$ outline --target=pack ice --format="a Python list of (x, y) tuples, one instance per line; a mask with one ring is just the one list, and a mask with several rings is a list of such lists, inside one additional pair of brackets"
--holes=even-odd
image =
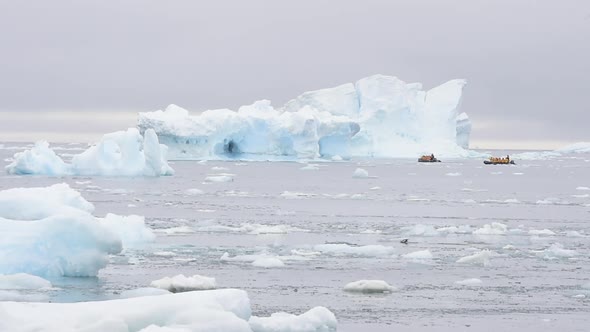
[(458, 112), (465, 80), (460, 79), (452, 80), (425, 92), (420, 83), (406, 83), (394, 76), (375, 75), (332, 88), (307, 92), (288, 102), (282, 108), (274, 109), (269, 100), (262, 100), (234, 111), (226, 109), (204, 111), (198, 115), (190, 115), (188, 111), (175, 105), (170, 105), (163, 111), (139, 113), (138, 126), (141, 132), (154, 128), (162, 143), (170, 147), (170, 158), (175, 159), (223, 158), (239, 156), (246, 157), (266, 156), (270, 157), (319, 158), (363, 156), (374, 157), (411, 157), (432, 152), (442, 156), (464, 157), (472, 154), (468, 149), (471, 124), (466, 114)]
[(172, 175), (174, 171), (168, 164), (166, 157), (167, 150), (166, 146), (159, 143), (156, 133), (152, 130), (144, 130), (143, 137), (135, 127), (127, 130), (106, 134), (98, 144), (92, 146), (85, 151), (73, 157), (70, 164), (65, 162), (50, 148), (48, 143), (44, 141), (38, 141), (32, 149), (14, 154), (14, 161), (6, 167), (7, 173), (23, 175), (33, 174), (59, 176), (64, 175), (92, 175), (115, 176), (149, 176)]
[(98, 218), (92, 215), (94, 206), (83, 198), (81, 194), (64, 183), (47, 187), (33, 188), (17, 188), (0, 191), (0, 233), (2, 237), (0, 244), (0, 274), (28, 273), (39, 276), (96, 276), (99, 270), (107, 265), (109, 254), (118, 254), (123, 248), (136, 246), (154, 240), (155, 236), (145, 224), (142, 216), (121, 216), (110, 214), (103, 218)]

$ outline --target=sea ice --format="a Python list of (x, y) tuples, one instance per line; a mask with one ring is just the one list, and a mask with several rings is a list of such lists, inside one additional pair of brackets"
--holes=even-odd
[(167, 290), (158, 288), (150, 287), (142, 287), (144, 288), (139, 288), (128, 290), (126, 290), (120, 293), (119, 297), (123, 299), (130, 298), (149, 296), (157, 296), (161, 295), (170, 294), (171, 292)]
[(390, 292), (396, 290), (396, 288), (390, 285), (386, 282), (382, 280), (358, 280), (360, 281), (350, 282), (344, 286), (344, 290), (349, 292), (372, 293), (379, 293)]
[(285, 265), (283, 261), (278, 258), (274, 257), (260, 257), (253, 261), (251, 264), (256, 267), (269, 268), (283, 267)]
[(191, 277), (187, 277), (182, 274), (171, 277), (165, 277), (161, 279), (150, 282), (150, 286), (155, 288), (164, 289), (174, 293), (184, 292), (196, 290), (210, 290), (216, 288), (216, 282), (215, 278), (198, 275), (194, 275)]
[(50, 149), (47, 142), (39, 142), (31, 149), (15, 154), (13, 162), (6, 167), (7, 173), (20, 175), (33, 174), (56, 176), (71, 175), (127, 176), (149, 176), (172, 175), (174, 171), (168, 164), (166, 159), (167, 147), (159, 144), (157, 134), (151, 129), (147, 129), (142, 137), (136, 128), (130, 128), (126, 131), (120, 131), (104, 135), (101, 141), (79, 154), (73, 156), (71, 163), (66, 163)]
[(59, 184), (42, 188), (17, 188), (0, 191), (0, 232), (3, 236), (0, 246), (0, 273), (26, 273), (42, 276), (96, 276), (99, 270), (108, 264), (108, 255), (118, 253), (124, 248), (133, 247), (141, 242), (153, 240), (153, 234), (145, 225), (142, 217), (134, 216), (125, 217), (112, 214), (108, 214), (105, 218), (97, 218), (92, 215), (94, 206), (83, 198), (80, 193), (65, 184)]
[(472, 278), (463, 280), (457, 281), (455, 281), (455, 284), (459, 285), (468, 286), (477, 286), (482, 284), (482, 281), (479, 279), (475, 278)]
[(5, 290), (15, 290), (32, 289), (49, 288), (53, 285), (49, 281), (40, 277), (24, 273), (15, 273), (17, 274), (4, 275), (0, 273), (0, 289)]
[(249, 321), (250, 327), (253, 332), (335, 332), (337, 329), (337, 320), (333, 313), (325, 307), (315, 307), (300, 315), (295, 315), (282, 312), (278, 313), (274, 313), (269, 317), (260, 317), (252, 316)]
[(473, 234), (478, 235), (503, 235), (507, 233), (508, 229), (507, 225), (498, 222), (494, 222), (490, 224), (485, 224), (483, 227), (478, 229), (473, 232)]
[(495, 253), (487, 249), (485, 249), (478, 252), (476, 253), (471, 255), (459, 258), (459, 259), (455, 262), (460, 263), (479, 265), (486, 266), (490, 265), (490, 259)]
[(392, 247), (380, 245), (375, 245), (353, 246), (348, 244), (340, 243), (337, 244), (326, 244), (316, 245), (312, 248), (316, 251), (321, 252), (325, 254), (340, 255), (347, 255), (369, 257), (374, 257), (387, 256), (392, 255), (396, 250)]
[(369, 177), (369, 173), (365, 169), (359, 168), (357, 168), (354, 172), (352, 176), (354, 178), (367, 178)]
[(419, 154), (434, 151), (443, 156), (465, 157), (475, 153), (468, 149), (471, 124), (467, 115), (458, 112), (465, 80), (453, 80), (427, 91), (418, 83), (406, 83), (395, 77), (375, 75), (358, 81), (331, 88), (307, 92), (285, 104), (284, 108), (274, 109), (269, 100), (262, 100), (234, 111), (226, 109), (205, 111), (197, 115), (190, 115), (188, 111), (175, 105), (168, 106), (165, 111), (140, 113), (138, 123), (140, 130), (155, 129), (161, 141), (169, 146), (173, 159), (231, 158), (237, 156), (264, 156), (305, 158), (358, 157), (414, 157)]

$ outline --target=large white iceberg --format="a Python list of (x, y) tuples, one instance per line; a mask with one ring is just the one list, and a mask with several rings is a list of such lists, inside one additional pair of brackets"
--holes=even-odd
[(420, 83), (406, 83), (395, 77), (376, 75), (359, 80), (354, 84), (350, 83), (331, 88), (307, 92), (288, 102), (282, 108), (274, 109), (268, 100), (258, 101), (251, 105), (241, 107), (236, 111), (226, 109), (205, 111), (198, 115), (190, 115), (188, 111), (172, 104), (164, 111), (139, 113), (138, 126), (142, 132), (151, 128), (155, 130), (161, 141), (170, 148), (170, 158), (177, 159), (222, 158), (240, 156), (249, 158), (258, 156), (302, 158), (367, 156), (374, 157), (415, 157), (420, 154), (429, 153), (445, 156), (465, 157), (473, 153), (467, 150), (471, 126), (467, 114), (458, 112), (465, 80), (453, 80), (427, 91), (423, 91)]
[(298, 316), (285, 313), (274, 314), (269, 317), (260, 317), (252, 316), (249, 297), (245, 291), (234, 289), (224, 289), (151, 296), (105, 301), (70, 303), (32, 303), (0, 302), (0, 331), (46, 332), (69, 331), (104, 331), (119, 332), (142, 331), (213, 331), (236, 332), (324, 332), (337, 331), (337, 322), (333, 313), (322, 307), (316, 307)]
[(50, 148), (48, 143), (44, 141), (37, 142), (32, 149), (14, 154), (14, 161), (5, 168), (9, 174), (34, 174), (58, 176), (67, 175), (93, 175), (116, 176), (149, 176), (172, 175), (174, 170), (167, 164), (167, 147), (159, 143), (158, 138), (154, 130), (149, 129), (145, 130), (142, 136), (136, 128), (130, 128), (125, 131), (120, 131), (104, 135), (99, 143), (90, 147), (85, 151), (72, 157), (71, 163), (66, 163)]
[(0, 244), (0, 274), (27, 273), (40, 276), (96, 276), (99, 270), (107, 265), (109, 254), (117, 254), (124, 248), (136, 246), (141, 242), (153, 241), (155, 235), (146, 227), (142, 217), (136, 216), (125, 217), (109, 214), (103, 218), (98, 218), (92, 215), (94, 206), (66, 184), (58, 184), (44, 188), (17, 188), (0, 191), (0, 233), (2, 237)]

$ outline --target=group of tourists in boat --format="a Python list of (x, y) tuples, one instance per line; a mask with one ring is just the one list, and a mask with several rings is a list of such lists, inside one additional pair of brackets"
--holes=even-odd
[[(508, 154), (505, 158), (503, 157), (490, 157), (489, 160), (485, 160), (484, 163), (485, 164), (497, 165), (498, 164), (514, 164), (516, 163), (512, 160), (511, 160), (509, 155)], [(421, 156), (418, 160), (418, 162), (442, 162), (433, 155), (435, 154), (430, 154), (432, 155), (425, 155)]]

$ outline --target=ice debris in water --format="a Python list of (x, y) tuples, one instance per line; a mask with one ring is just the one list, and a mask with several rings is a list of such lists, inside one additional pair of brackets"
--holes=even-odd
[(459, 258), (456, 262), (461, 263), (486, 266), (490, 265), (490, 259), (495, 253), (487, 249), (485, 249), (478, 252), (476, 253), (471, 255)]
[(379, 293), (390, 292), (396, 290), (396, 288), (390, 285), (386, 282), (382, 280), (359, 280), (357, 281), (351, 282), (345, 285), (343, 289), (349, 292), (372, 293)]
[(434, 258), (430, 250), (426, 249), (427, 250), (422, 250), (413, 252), (406, 254), (403, 255), (404, 258), (416, 263), (426, 263)]
[(352, 177), (355, 178), (367, 178), (369, 177), (369, 173), (365, 169), (359, 168), (357, 168), (353, 173)]
[(268, 268), (272, 268), (281, 267), (285, 266), (284, 262), (280, 259), (276, 257), (259, 257), (250, 264), (256, 267)]
[(482, 284), (482, 282), (480, 279), (474, 278), (469, 278), (471, 279), (466, 279), (458, 281), (455, 281), (455, 284), (465, 286), (477, 286)]
[(151, 176), (172, 175), (175, 171), (167, 164), (167, 147), (159, 143), (157, 135), (153, 129), (146, 129), (143, 136), (136, 128), (130, 128), (126, 131), (120, 131), (104, 135), (101, 141), (80, 154), (74, 155), (70, 163), (66, 163), (49, 148), (49, 144), (43, 141), (37, 142), (33, 148), (14, 155), (14, 161), (5, 168), (8, 173), (21, 175), (32, 174), (56, 176), (71, 175), (125, 176)]
[(288, 102), (281, 108), (275, 109), (268, 100), (262, 100), (234, 111), (227, 109), (205, 111), (197, 115), (190, 115), (188, 111), (175, 105), (168, 106), (165, 111), (139, 113), (138, 124), (140, 129), (154, 128), (162, 142), (169, 146), (174, 159), (225, 159), (240, 156), (265, 156), (279, 158), (289, 156), (297, 158), (368, 157), (410, 157), (436, 150), (442, 156), (466, 157), (480, 154), (468, 149), (471, 124), (466, 114), (458, 112), (465, 80), (456, 79), (424, 92), (420, 83), (406, 83), (393, 76), (375, 75), (357, 81), (331, 88), (307, 92)]
[(316, 251), (321, 252), (325, 254), (340, 255), (347, 255), (369, 257), (375, 257), (392, 255), (396, 250), (392, 247), (380, 245), (373, 245), (355, 246), (347, 244), (341, 243), (336, 243), (334, 244), (324, 244), (316, 245), (312, 248)]
[(0, 246), (0, 273), (27, 273), (40, 276), (96, 276), (99, 270), (106, 266), (109, 254), (119, 253), (122, 249), (136, 246), (145, 241), (150, 241), (154, 238), (150, 229), (145, 226), (143, 217), (135, 216), (124, 217), (108, 213), (104, 218), (93, 217), (94, 206), (83, 198), (79, 193), (64, 183), (42, 188), (17, 188), (0, 191), (0, 232), (3, 236)]
[(253, 332), (333, 332), (337, 330), (337, 322), (336, 318), (332, 312), (326, 308), (321, 306), (315, 307), (300, 315), (295, 315), (282, 312), (278, 313), (274, 313), (269, 317), (260, 317), (252, 316), (249, 321), (250, 327)]
[(161, 279), (150, 282), (150, 286), (155, 288), (164, 289), (174, 293), (190, 291), (197, 290), (210, 290), (216, 288), (216, 280), (215, 278), (198, 275), (194, 275), (191, 277), (187, 277), (182, 274), (171, 277), (165, 277)]
[(558, 243), (554, 243), (548, 248), (537, 253), (541, 256), (546, 259), (571, 258), (580, 255), (577, 251), (564, 248), (562, 244)]
[(494, 222), (490, 224), (485, 224), (483, 227), (478, 229), (473, 232), (473, 234), (478, 235), (503, 235), (507, 233), (508, 229), (507, 225), (498, 222)]

